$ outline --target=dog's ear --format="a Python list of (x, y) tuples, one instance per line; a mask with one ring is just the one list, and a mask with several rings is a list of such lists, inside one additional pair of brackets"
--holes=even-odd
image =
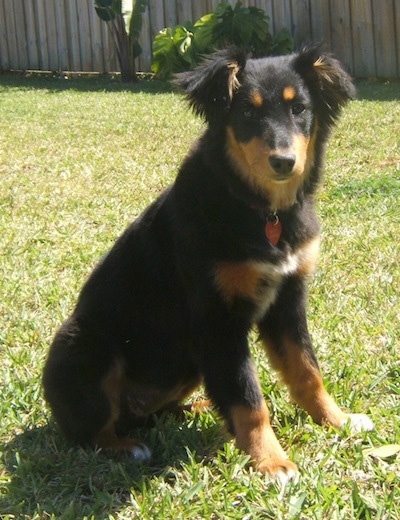
[(294, 63), (295, 70), (302, 76), (308, 86), (313, 97), (317, 103), (317, 109), (320, 113), (320, 121), (325, 121), (328, 126), (332, 125), (340, 114), (341, 109), (350, 99), (354, 99), (356, 92), (351, 77), (344, 69), (340, 61), (331, 54), (324, 51), (319, 44), (312, 44), (305, 47), (295, 56)]
[(209, 122), (218, 118), (229, 111), (234, 94), (240, 87), (240, 77), (246, 62), (246, 57), (243, 51), (235, 47), (230, 48), (214, 53), (211, 57), (204, 60), (197, 68), (192, 71), (181, 73), (176, 75), (174, 83), (184, 92), (189, 103), (194, 112), (203, 117)]

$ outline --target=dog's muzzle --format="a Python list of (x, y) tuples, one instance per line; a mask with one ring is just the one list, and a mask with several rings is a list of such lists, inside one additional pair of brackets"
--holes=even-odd
[(269, 162), (276, 176), (276, 181), (284, 181), (290, 178), (294, 168), (296, 161), (296, 156), (293, 154), (288, 153), (284, 154), (272, 154), (269, 158)]

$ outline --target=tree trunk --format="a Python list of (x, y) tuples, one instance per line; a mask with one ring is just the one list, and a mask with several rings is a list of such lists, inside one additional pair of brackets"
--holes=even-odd
[(122, 82), (129, 83), (136, 82), (137, 80), (134, 56), (133, 53), (133, 46), (128, 34), (126, 32), (124, 20), (122, 15), (118, 15), (115, 19), (113, 25), (113, 35), (116, 46), (118, 59), (121, 70), (121, 78)]

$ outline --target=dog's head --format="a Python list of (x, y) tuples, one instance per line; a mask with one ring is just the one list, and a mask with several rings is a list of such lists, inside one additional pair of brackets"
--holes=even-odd
[(226, 152), (235, 170), (256, 192), (269, 200), (271, 207), (279, 209), (290, 206), (294, 201), (299, 188), (309, 176), (316, 162), (320, 162), (321, 151), (332, 127), (340, 113), (342, 106), (356, 94), (351, 79), (337, 59), (325, 52), (317, 45), (309, 45), (298, 53), (287, 56), (245, 60), (245, 55), (235, 47), (218, 52), (193, 71), (179, 75), (177, 82), (184, 91), (190, 104), (196, 113), (205, 118), (209, 125), (226, 136)]

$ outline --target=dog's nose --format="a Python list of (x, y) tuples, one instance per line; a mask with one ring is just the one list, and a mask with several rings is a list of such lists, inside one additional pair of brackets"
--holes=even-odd
[(274, 154), (269, 157), (269, 161), (271, 165), (275, 172), (279, 175), (285, 176), (291, 173), (295, 164), (296, 158), (294, 154)]

